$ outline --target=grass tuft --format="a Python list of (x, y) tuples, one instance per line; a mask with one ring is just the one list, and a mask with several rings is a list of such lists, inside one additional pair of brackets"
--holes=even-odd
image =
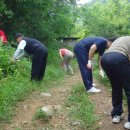
[(97, 118), (94, 114), (94, 104), (89, 100), (89, 96), (88, 95), (81, 84), (77, 84), (79, 85), (75, 85), (72, 90), (71, 95), (68, 99), (66, 103), (66, 106), (69, 107), (70, 107), (70, 115), (73, 119), (77, 119), (81, 121), (82, 126), (81, 127), (88, 129), (92, 129), (90, 128), (94, 129), (93, 125), (97, 119)]

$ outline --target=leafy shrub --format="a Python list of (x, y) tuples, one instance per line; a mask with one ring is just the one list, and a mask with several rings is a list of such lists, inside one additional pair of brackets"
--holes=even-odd
[(0, 43), (1, 44), (0, 47), (0, 79), (1, 79), (10, 75), (14, 75), (17, 70), (18, 66), (17, 68), (17, 64), (16, 64), (11, 61), (12, 57), (12, 53), (14, 50), (9, 46), (2, 46), (2, 43)]

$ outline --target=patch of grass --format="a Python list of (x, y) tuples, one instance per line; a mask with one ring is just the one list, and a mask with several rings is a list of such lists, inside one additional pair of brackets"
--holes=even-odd
[(94, 128), (95, 128), (93, 124), (94, 124), (97, 119), (97, 118), (94, 114), (94, 104), (91, 102), (90, 102), (88, 94), (85, 92), (83, 86), (80, 84), (76, 85), (75, 85), (72, 90), (71, 95), (68, 99), (66, 103), (66, 106), (69, 107), (70, 107), (70, 115), (74, 120), (78, 120), (81, 121), (81, 125), (83, 126), (80, 126), (84, 129), (90, 130), (94, 130)]
[(61, 61), (58, 50), (62, 46), (57, 43), (51, 43), (48, 48), (48, 57), (47, 66), (44, 78), (42, 82), (41, 83), (37, 82), (31, 82), (30, 80), (31, 66), (31, 62), (25, 58), (22, 58), (19, 62), (15, 63), (13, 63), (12, 64), (11, 59), (13, 56), (15, 49), (9, 46), (1, 48), (3, 47), (0, 46), (0, 53), (1, 51), (0, 60), (0, 122), (10, 122), (12, 118), (12, 117), (15, 113), (14, 109), (17, 104), (17, 102), (22, 100), (26, 98), (32, 91), (36, 90), (40, 91), (44, 91), (54, 86), (53, 82), (60, 82), (60, 81), (64, 76), (65, 74), (63, 69), (60, 64), (62, 62)]
[(21, 59), (19, 62), (11, 64), (11, 59), (15, 50), (14, 48), (10, 47), (5, 47), (3, 48), (0, 46), (1, 57), (0, 58), (2, 59), (0, 62), (0, 70), (5, 70), (1, 72), (6, 72), (6, 75), (2, 77), (3, 73), (0, 73), (0, 121), (3, 122), (9, 122), (12, 118), (15, 112), (13, 110), (17, 103), (17, 102), (22, 100), (26, 98), (28, 94), (32, 92), (30, 91), (41, 89), (48, 88), (49, 84), (55, 80), (61, 79), (63, 76), (64, 78), (64, 73), (60, 68), (58, 64), (58, 62), (60, 58), (58, 57), (58, 53), (54, 54), (52, 51), (58, 50), (56, 48), (50, 51), (49, 52), (49, 57), (53, 57), (52, 59), (55, 57), (56, 62), (50, 63), (53, 61), (50, 59), (48, 60), (47, 67), (44, 79), (41, 83), (35, 82), (31, 82), (30, 80), (31, 66), (31, 62), (25, 58)]
[(44, 112), (41, 108), (39, 108), (34, 115), (34, 118), (32, 119), (44, 121), (47, 122), (49, 121), (51, 117)]

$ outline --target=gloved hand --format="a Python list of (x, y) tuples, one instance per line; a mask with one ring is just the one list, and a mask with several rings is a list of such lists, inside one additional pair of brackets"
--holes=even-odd
[(101, 70), (100, 69), (99, 74), (103, 79), (105, 77), (104, 74), (103, 70)]
[(92, 64), (91, 60), (88, 60), (88, 64), (86, 65), (88, 69), (91, 69), (92, 68)]

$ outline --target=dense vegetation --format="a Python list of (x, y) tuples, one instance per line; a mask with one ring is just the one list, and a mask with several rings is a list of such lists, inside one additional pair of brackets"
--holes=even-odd
[(130, 33), (130, 21), (129, 23), (130, 15), (130, 1), (128, 0), (92, 0), (92, 2), (90, 2), (79, 8), (79, 12), (78, 26), (82, 25), (81, 28), (80, 27), (82, 33), (79, 34), (82, 34), (84, 36), (89, 35), (100, 36), (109, 37), (117, 35), (115, 36), (129, 35)]
[[(30, 59), (26, 59), (24, 58), (20, 60), (21, 61), (15, 63), (11, 61), (15, 49), (9, 46), (6, 46), (0, 47), (0, 54), (1, 52), (0, 59), (0, 121), (9, 121), (9, 120), (13, 114), (13, 108), (16, 104), (16, 102), (21, 100), (24, 99), (29, 92), (35, 89), (42, 89), (42, 91), (47, 89), (50, 85), (50, 83), (58, 79), (61, 79), (61, 75), (64, 75), (64, 71), (62, 69), (60, 64), (60, 60), (58, 54), (58, 50), (60, 47), (60, 45), (58, 46), (55, 45), (53, 49), (50, 48), (49, 51), (50, 54), (49, 55), (47, 67), (45, 77), (42, 83), (32, 82), (30, 81), (31, 63)], [(54, 60), (55, 58), (55, 64), (53, 64)]]
[(130, 31), (130, 25), (129, 21), (130, 17), (130, 1), (128, 0), (92, 0), (88, 3), (82, 6), (77, 6), (76, 4), (76, 0), (37, 0), (39, 1), (33, 0), (1, 0), (0, 3), (0, 25), (5, 31), (8, 36), (11, 37), (17, 32), (21, 32), (28, 36), (35, 37), (41, 40), (45, 41), (57, 39), (59, 37), (73, 36), (84, 37), (88, 35), (91, 35), (109, 37), (115, 35), (119, 36), (124, 35), (129, 35)]
[(74, 19), (75, 21), (73, 14), (74, 14), (75, 0), (62, 0), (64, 1), (58, 0), (11, 0), (1, 0), (0, 3), (0, 19), (1, 23), (0, 24), (5, 30), (7, 34), (13, 34), (17, 32), (21, 32), (27, 35), (28, 36), (35, 37), (41, 40), (47, 41), (47, 40), (51, 39), (51, 40), (56, 38), (60, 36), (65, 36), (70, 34), (72, 29), (74, 26)]
[[(60, 78), (63, 74), (63, 70), (59, 69), (60, 61), (57, 50), (61, 47), (56, 40), (59, 37), (67, 37), (76, 36), (82, 38), (89, 35), (109, 37), (115, 35), (119, 36), (124, 35), (130, 35), (130, 0), (94, 0), (82, 6), (76, 5), (76, 0), (0, 0), (0, 29), (2, 28), (5, 32), (8, 38), (9, 43), (14, 40), (13, 37), (16, 32), (20, 32), (27, 36), (33, 37), (38, 39), (45, 43), (49, 50), (49, 56), (48, 60), (47, 69), (44, 81), (42, 85), (46, 86), (50, 80), (54, 80)], [(41, 86), (30, 82), (29, 80), (31, 65), (31, 61), (23, 59), (22, 61), (15, 63), (11, 62), (11, 59), (15, 50), (10, 45), (4, 47), (0, 46), (0, 120), (7, 121), (11, 117), (12, 113), (12, 106), (16, 104), (16, 101), (21, 100), (27, 92)]]

